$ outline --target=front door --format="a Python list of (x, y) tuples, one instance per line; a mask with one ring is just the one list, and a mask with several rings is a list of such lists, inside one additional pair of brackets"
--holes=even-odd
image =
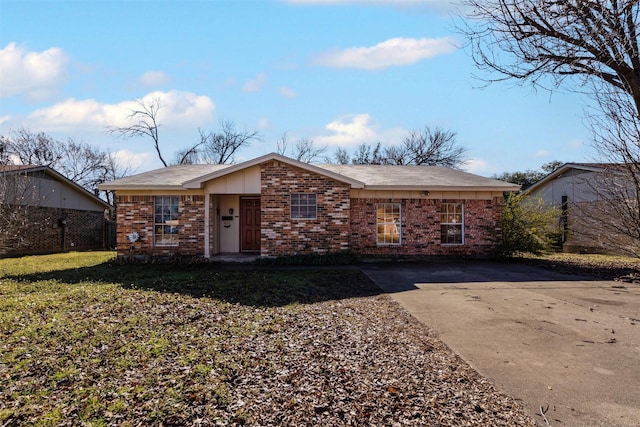
[(249, 252), (260, 251), (261, 227), (261, 221), (260, 198), (241, 198), (240, 201), (240, 247), (242, 252)]

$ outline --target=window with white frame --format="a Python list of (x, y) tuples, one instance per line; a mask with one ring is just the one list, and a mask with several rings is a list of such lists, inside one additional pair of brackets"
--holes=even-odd
[(392, 203), (377, 204), (377, 245), (401, 245), (401, 204)]
[(179, 198), (176, 196), (154, 196), (154, 246), (178, 246), (178, 227), (179, 221), (178, 217), (179, 207)]
[(441, 244), (456, 245), (460, 245), (464, 243), (464, 205), (461, 203), (442, 203), (440, 215), (441, 233)]
[(317, 198), (316, 194), (304, 193), (292, 193), (290, 197), (291, 219), (317, 219)]

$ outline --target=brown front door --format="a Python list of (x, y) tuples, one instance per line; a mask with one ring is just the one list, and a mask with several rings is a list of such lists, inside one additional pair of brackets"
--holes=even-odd
[(242, 252), (259, 251), (260, 249), (261, 227), (261, 222), (260, 199), (256, 198), (240, 198), (240, 219), (241, 223), (240, 230), (240, 247)]

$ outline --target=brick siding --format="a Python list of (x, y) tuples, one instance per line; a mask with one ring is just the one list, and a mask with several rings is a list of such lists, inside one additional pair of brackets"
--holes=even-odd
[[(349, 249), (364, 255), (490, 256), (501, 238), (502, 212), (502, 197), (495, 197), (490, 200), (440, 200), (421, 198), (395, 199), (350, 199), (350, 185), (273, 159), (261, 165), (261, 256), (267, 256), (335, 252)], [(205, 251), (204, 195), (179, 195), (179, 213), (178, 246), (154, 247), (154, 196), (141, 194), (117, 196), (117, 246), (119, 255), (146, 256), (163, 256), (175, 254), (203, 256)], [(376, 241), (377, 203), (399, 203), (402, 207), (402, 245), (379, 246)], [(464, 203), (464, 245), (442, 245), (440, 241), (440, 207), (442, 203)], [(312, 193), (317, 195), (317, 219), (290, 219), (290, 193)], [(211, 210), (210, 242), (212, 249), (216, 231), (215, 211)], [(132, 245), (126, 235), (134, 231), (140, 233), (140, 239)]]
[[(119, 256), (136, 256), (134, 257), (181, 255), (192, 256), (204, 254), (204, 195), (185, 195), (179, 196), (179, 207), (178, 246), (154, 246), (154, 195), (125, 195), (116, 197), (117, 213), (117, 251)], [(138, 241), (132, 244), (127, 237), (131, 232), (137, 232), (140, 236)]]
[[(357, 253), (371, 255), (398, 255), (477, 256), (488, 256), (492, 254), (501, 237), (502, 199), (497, 197), (490, 200), (445, 200), (423, 199), (351, 199), (351, 249)], [(378, 245), (376, 236), (377, 210), (376, 206), (381, 203), (395, 203), (401, 205), (402, 215), (402, 245)], [(441, 245), (440, 208), (442, 203), (464, 203), (464, 245)]]
[[(270, 161), (261, 165), (261, 184), (262, 188), (261, 201), (262, 216), (261, 255), (266, 256), (333, 252), (349, 249), (350, 185), (277, 161)], [(317, 219), (291, 219), (290, 208), (290, 193), (312, 193), (317, 195)]]
[[(2, 239), (1, 245), (0, 256), (14, 256), (21, 255), (54, 253), (73, 250), (88, 250), (105, 249), (105, 220), (103, 212), (55, 208), (35, 207), (27, 207), (24, 225), (20, 226), (16, 236)], [(66, 224), (62, 224), (61, 219), (65, 220)]]

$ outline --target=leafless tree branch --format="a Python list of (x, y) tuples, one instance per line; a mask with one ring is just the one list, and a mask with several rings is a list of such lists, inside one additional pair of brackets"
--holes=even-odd
[(159, 145), (159, 133), (158, 112), (163, 107), (159, 98), (154, 98), (147, 103), (141, 99), (136, 100), (137, 108), (132, 109), (127, 118), (132, 121), (131, 125), (123, 127), (108, 127), (108, 131), (113, 135), (117, 137), (126, 139), (136, 137), (149, 137), (153, 142), (154, 148), (160, 160), (164, 166), (169, 166), (163, 157)]

